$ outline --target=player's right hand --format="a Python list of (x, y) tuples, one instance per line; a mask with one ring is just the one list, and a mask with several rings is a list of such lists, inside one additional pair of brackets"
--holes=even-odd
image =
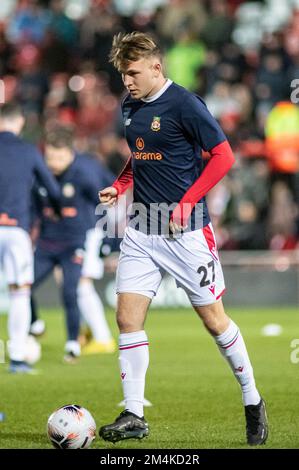
[(187, 225), (183, 226), (183, 225), (178, 224), (171, 220), (169, 223), (169, 230), (171, 234), (182, 233), (187, 227)]
[(114, 206), (116, 204), (118, 192), (116, 188), (112, 187), (108, 187), (98, 192), (100, 193), (98, 193), (100, 203), (101, 203), (104, 205)]

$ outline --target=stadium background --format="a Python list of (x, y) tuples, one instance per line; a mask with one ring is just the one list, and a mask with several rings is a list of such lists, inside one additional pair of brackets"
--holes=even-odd
[[(162, 44), (166, 57), (167, 76), (203, 97), (228, 136), (237, 160), (229, 175), (209, 193), (208, 202), (224, 267), (228, 292), (224, 300), (226, 305), (240, 307), (229, 310), (244, 332), (253, 358), (257, 378), (263, 385), (272, 417), (272, 434), (270, 447), (299, 447), (296, 418), (298, 414), (298, 365), (290, 361), (290, 343), (298, 334), (298, 286), (299, 180), (298, 176), (299, 142), (299, 0), (245, 2), (241, 0), (45, 0), (0, 0), (0, 83), (5, 92), (5, 101), (18, 100), (23, 106), (27, 119), (23, 137), (42, 146), (42, 132), (58, 122), (76, 128), (76, 149), (90, 152), (118, 174), (129, 154), (123, 135), (119, 104), (124, 92), (121, 79), (108, 62), (107, 56), (114, 32), (137, 30), (152, 32)], [(243, 422), (238, 405), (238, 390), (203, 330), (197, 340), (197, 329), (190, 309), (178, 308), (174, 318), (173, 307), (186, 307), (185, 295), (166, 279), (156, 300), (157, 312), (153, 312), (148, 328), (153, 354), (147, 397), (156, 405), (149, 414), (158, 435), (143, 445), (150, 447), (242, 447)], [(8, 432), (0, 428), (2, 447), (47, 447), (44, 426), (47, 416), (56, 406), (71, 402), (82, 403), (104, 422), (111, 419), (107, 396), (115, 404), (121, 400), (116, 357), (82, 359), (75, 372), (60, 364), (63, 339), (60, 304), (54, 280), (50, 279), (39, 291), (39, 298), (48, 327), (48, 335), (43, 341), (42, 375), (38, 383), (39, 395), (29, 376), (18, 382), (1, 372), (7, 403), (1, 402), (11, 420)], [(113, 282), (117, 252), (105, 257), (106, 276), (97, 286), (107, 304), (114, 305)], [(280, 337), (264, 339), (260, 334), (263, 327), (270, 323), (282, 325)], [(4, 283), (1, 279), (0, 310), (5, 311), (7, 306)], [(161, 378), (174, 359), (175, 367), (168, 381)], [(236, 400), (222, 409), (223, 394), (229, 394)], [(178, 406), (184, 410), (184, 424), (178, 421), (175, 411)], [(193, 416), (198, 414), (201, 418), (199, 431), (194, 427)], [(113, 313), (109, 311), (108, 319), (116, 335)], [(99, 393), (105, 403), (100, 412), (97, 407)], [(175, 352), (171, 347), (178, 328), (182, 336), (175, 341)], [(1, 336), (5, 330), (5, 318), (1, 317)], [(200, 378), (193, 372), (200, 363)], [(227, 414), (235, 417), (227, 427)], [(214, 398), (212, 411), (209, 399), (212, 392)], [(188, 394), (188, 406), (185, 410), (184, 396)], [(27, 411), (25, 420), (21, 410), (25, 407)], [(133, 447), (134, 443), (125, 443), (125, 447)], [(163, 419), (170, 423), (166, 430)], [(269, 306), (261, 309), (248, 307)]]
[[(298, 169), (299, 151), (299, 0), (251, 2), (236, 0), (158, 0), (152, 1), (62, 0), (2, 0), (0, 6), (0, 77), (4, 86), (6, 101), (17, 100), (23, 105), (27, 118), (24, 137), (41, 145), (43, 131), (58, 122), (76, 128), (76, 149), (91, 152), (117, 175), (129, 154), (123, 134), (119, 103), (124, 92), (121, 79), (107, 60), (114, 32), (135, 30), (150, 31), (160, 42), (165, 53), (167, 76), (202, 96), (213, 114), (219, 121), (230, 141), (237, 161), (227, 177), (212, 190), (208, 197), (209, 208), (226, 272), (228, 304), (298, 304), (298, 279), (299, 185)], [(183, 293), (176, 294), (173, 283), (169, 282), (157, 301), (159, 305), (188, 305)], [(99, 287), (106, 303), (113, 305), (113, 276), (107, 276)], [(39, 294), (44, 305), (58, 305), (52, 281)], [(107, 258), (107, 272), (115, 269), (115, 261)], [(6, 305), (3, 285), (0, 305)]]

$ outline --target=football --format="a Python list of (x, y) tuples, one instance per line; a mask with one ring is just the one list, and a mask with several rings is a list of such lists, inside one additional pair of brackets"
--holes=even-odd
[(81, 449), (90, 447), (96, 435), (96, 424), (92, 416), (88, 410), (78, 405), (65, 405), (52, 413), (48, 420), (47, 427), (47, 433), (51, 442), (55, 448), (66, 449)]
[(26, 347), (25, 360), (28, 364), (32, 365), (39, 361), (41, 358), (41, 346), (39, 342), (31, 335), (29, 335), (26, 342)]
[[(25, 352), (24, 361), (31, 365), (32, 365), (39, 361), (41, 358), (42, 351), (41, 350), (41, 346), (34, 336), (30, 335), (28, 335), (26, 340), (25, 347)], [(9, 355), (10, 355), (11, 349), (11, 342), (7, 340), (7, 350)]]

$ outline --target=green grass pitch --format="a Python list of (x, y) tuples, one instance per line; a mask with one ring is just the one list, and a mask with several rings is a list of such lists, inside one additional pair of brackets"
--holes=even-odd
[[(150, 365), (147, 376), (146, 398), (153, 403), (153, 407), (145, 409), (145, 415), (150, 425), (150, 436), (142, 441), (128, 440), (113, 445), (96, 438), (92, 447), (108, 449), (165, 448), (184, 449), (225, 448), (245, 448), (245, 437), (244, 414), (239, 386), (211, 338), (204, 329), (200, 321), (191, 310), (150, 310), (146, 327), (150, 342)], [(67, 365), (62, 362), (65, 329), (62, 311), (44, 311), (42, 316), (47, 322), (47, 333), (42, 339), (43, 356), (37, 367), (41, 373), (35, 376), (12, 376), (7, 371), (8, 363), (0, 364), (0, 411), (6, 412), (6, 420), (0, 423), (0, 448), (51, 448), (46, 435), (46, 421), (52, 411), (65, 404), (74, 403), (84, 406), (93, 414), (98, 427), (113, 421), (120, 411), (116, 404), (122, 400), (117, 354), (82, 357), (78, 365)], [(240, 327), (246, 341), (255, 372), (256, 382), (267, 403), (270, 426), (269, 440), (265, 448), (299, 448), (298, 416), (299, 412), (299, 365), (291, 362), (291, 341), (299, 335), (299, 315), (295, 308), (279, 308), (275, 309), (228, 309), (228, 312)], [(262, 337), (261, 328), (268, 323), (279, 323), (284, 329), (279, 337)], [(6, 333), (6, 317), (0, 316), (1, 339)], [(109, 311), (108, 320), (117, 337), (113, 313)]]

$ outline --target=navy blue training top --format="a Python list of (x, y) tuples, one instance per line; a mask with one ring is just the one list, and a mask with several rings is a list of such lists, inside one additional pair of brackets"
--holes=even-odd
[[(178, 203), (186, 192), (193, 184), (201, 174), (203, 167), (201, 155), (202, 149), (208, 151), (217, 145), (225, 141), (226, 137), (216, 120), (210, 113), (202, 99), (175, 83), (171, 84), (162, 94), (152, 101), (135, 100), (129, 95), (125, 97), (122, 107), (126, 138), (132, 154), (132, 164), (134, 187), (133, 191), (134, 203), (141, 203), (147, 210), (147, 234), (151, 222), (157, 215), (154, 210), (150, 215), (149, 211), (150, 205), (154, 203)], [(190, 226), (191, 230), (203, 227), (210, 221), (205, 198), (203, 198), (198, 208), (200, 217), (195, 219), (195, 210), (194, 208), (190, 218)], [(159, 233), (164, 233), (164, 228), (160, 228)], [(168, 227), (169, 217), (165, 224)]]
[(51, 204), (56, 205), (60, 195), (60, 190), (54, 178), (46, 166), (41, 154), (36, 147), (10, 132), (0, 132), (0, 226), (15, 226), (20, 227), (28, 231), (30, 227), (31, 217), (31, 191), (35, 180), (38, 180), (46, 188), (51, 200)]
[(64, 173), (55, 177), (61, 189), (61, 219), (53, 218), (53, 211), (49, 208), (47, 190), (42, 186), (35, 189), (35, 194), (37, 210), (41, 215), (40, 238), (42, 242), (50, 247), (62, 248), (72, 245), (83, 246), (85, 239), (87, 230), (94, 228), (96, 223), (95, 210), (98, 203), (98, 191), (111, 184), (114, 178), (110, 171), (99, 162), (85, 154), (75, 154), (74, 160)]

